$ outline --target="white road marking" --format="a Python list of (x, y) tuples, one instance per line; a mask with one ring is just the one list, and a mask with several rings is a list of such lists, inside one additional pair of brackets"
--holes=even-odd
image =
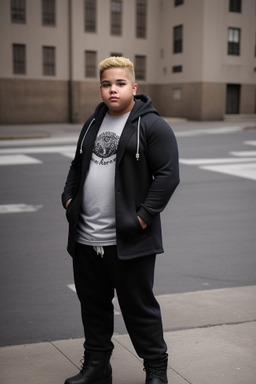
[(200, 166), (200, 169), (217, 172), (230, 175), (248, 179), (252, 180), (256, 180), (256, 161), (255, 163), (237, 164), (218, 165), (206, 166)]
[[(114, 308), (114, 313), (115, 315), (119, 315), (121, 314), (119, 310), (118, 303), (117, 304), (117, 300), (114, 296), (113, 303), (114, 307), (117, 307), (118, 309)], [(74, 292), (76, 292), (76, 289), (74, 284), (68, 284), (67, 287), (71, 289)]]
[(42, 208), (42, 205), (36, 205), (18, 204), (6, 204), (4, 205), (0, 205), (0, 214), (20, 213), (23, 212), (33, 212), (37, 211)]
[(34, 164), (38, 164), (43, 163), (39, 160), (34, 158), (23, 154), (11, 155), (1, 155), (0, 153), (0, 166), (7, 165), (15, 165)]
[(188, 137), (204, 135), (219, 134), (227, 134), (240, 131), (243, 129), (240, 127), (224, 127), (222, 128), (215, 128), (209, 129), (211, 128), (206, 129), (202, 129), (182, 131), (175, 131), (175, 136), (178, 137)]
[(239, 157), (256, 157), (256, 151), (242, 151), (238, 152), (230, 152), (231, 155)]
[(34, 164), (39, 164), (43, 162), (27, 155), (28, 154), (40, 154), (55, 153), (59, 153), (69, 158), (73, 158), (75, 153), (76, 146), (72, 145), (68, 145), (64, 146), (60, 146), (40, 147), (27, 147), (4, 149), (0, 149), (0, 165), (11, 165)]
[(74, 154), (76, 147), (75, 145), (67, 145), (65, 146), (54, 146), (42, 147), (26, 147), (16, 148), (0, 149), (0, 155), (5, 154), (36, 154), (55, 153), (72, 152), (72, 150)]
[[(230, 175), (248, 179), (256, 181), (256, 151), (241, 151), (239, 152), (230, 152), (229, 154), (237, 157), (230, 158), (196, 159), (180, 159), (180, 163), (186, 165), (196, 165), (200, 169), (217, 172)], [(256, 145), (256, 141), (247, 141), (243, 144), (252, 145)]]
[(186, 165), (196, 165), (213, 164), (233, 163), (251, 162), (255, 162), (256, 161), (256, 157), (252, 158), (227, 158), (207, 159), (180, 159), (180, 163)]

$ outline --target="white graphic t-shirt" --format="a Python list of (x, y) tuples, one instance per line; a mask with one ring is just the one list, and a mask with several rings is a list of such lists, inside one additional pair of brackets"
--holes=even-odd
[(103, 120), (95, 142), (89, 169), (85, 182), (83, 190), (83, 201), (81, 209), (80, 219), (77, 234), (77, 242), (88, 245), (95, 246), (116, 245), (115, 210), (115, 195), (114, 184), (115, 172), (116, 154), (120, 136), (130, 113), (128, 113), (118, 116), (109, 116), (107, 113)]

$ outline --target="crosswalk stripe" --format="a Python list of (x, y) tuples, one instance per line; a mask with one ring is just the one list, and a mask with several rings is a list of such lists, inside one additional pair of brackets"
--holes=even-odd
[(8, 214), (15, 213), (30, 212), (34, 212), (40, 210), (42, 207), (42, 205), (36, 205), (18, 204), (7, 204), (3, 205), (0, 205), (0, 214)]
[(39, 160), (34, 158), (23, 154), (11, 155), (1, 155), (0, 153), (0, 166), (9, 165), (15, 165), (34, 164), (38, 164), (43, 163)]

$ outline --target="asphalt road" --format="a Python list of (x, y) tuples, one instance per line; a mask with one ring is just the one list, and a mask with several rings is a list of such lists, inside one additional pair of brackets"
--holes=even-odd
[[(250, 285), (256, 284), (256, 129), (233, 129), (230, 123), (228, 132), (224, 123), (209, 124), (195, 123), (178, 123), (174, 125), (178, 140), (180, 156), (181, 183), (162, 216), (165, 253), (157, 258), (155, 285), (155, 295)], [(83, 333), (81, 324), (79, 303), (73, 290), (72, 261), (66, 251), (67, 225), (60, 198), (70, 163), (74, 142), (62, 144), (53, 139), (50, 143), (42, 139), (40, 144), (16, 142), (0, 144), (0, 175), (1, 179), (0, 232), (1, 259), (0, 278), (1, 303), (0, 330), (0, 346), (82, 337)], [(121, 316), (117, 312), (115, 328), (116, 333), (126, 333)]]

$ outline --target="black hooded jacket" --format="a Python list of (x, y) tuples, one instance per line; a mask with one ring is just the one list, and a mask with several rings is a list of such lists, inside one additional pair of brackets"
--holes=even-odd
[[(130, 259), (151, 254), (163, 253), (160, 213), (164, 209), (173, 193), (179, 183), (178, 150), (176, 140), (172, 130), (168, 124), (159, 116), (157, 111), (153, 108), (151, 100), (148, 96), (139, 95), (135, 97), (135, 104), (126, 123), (120, 138), (117, 151), (115, 177), (115, 204), (117, 251), (119, 259)], [(74, 256), (76, 231), (78, 223), (83, 195), (83, 187), (90, 162), (95, 140), (103, 119), (108, 109), (104, 103), (99, 103), (93, 115), (85, 122), (79, 137), (75, 156), (70, 168), (62, 196), (62, 202), (64, 207), (67, 200), (72, 199), (67, 209), (66, 214), (69, 223), (68, 252)], [(147, 223), (147, 227), (143, 230), (138, 220), (137, 214)]]

